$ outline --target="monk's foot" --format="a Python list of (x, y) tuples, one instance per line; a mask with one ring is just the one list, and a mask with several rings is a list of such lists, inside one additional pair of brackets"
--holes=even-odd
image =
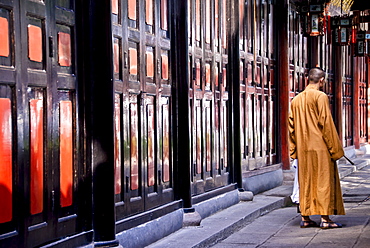
[(331, 221), (327, 222), (322, 221), (324, 222), (321, 222), (320, 227), (322, 229), (338, 228), (341, 228), (342, 226), (342, 224)]
[(302, 220), (300, 224), (301, 229), (302, 228), (316, 227), (320, 226), (314, 221), (310, 220)]

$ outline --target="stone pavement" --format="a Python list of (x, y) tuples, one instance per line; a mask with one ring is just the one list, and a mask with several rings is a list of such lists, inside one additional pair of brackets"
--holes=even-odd
[[(355, 165), (346, 164), (343, 160), (337, 165), (341, 178), (342, 191), (347, 215), (341, 216), (331, 216), (333, 220), (344, 224), (342, 229), (299, 228), (300, 218), (295, 206), (289, 206), (289, 196), (292, 191), (292, 185), (283, 185), (254, 196), (252, 201), (241, 202), (214, 214), (202, 220), (200, 226), (186, 227), (148, 246), (150, 248), (178, 247), (185, 248), (212, 247), (216, 248), (257, 247), (332, 247), (338, 248), (343, 247), (366, 248), (370, 247), (370, 165), (370, 155), (364, 155), (354, 159)], [(319, 222), (321, 216), (313, 216), (312, 219)]]

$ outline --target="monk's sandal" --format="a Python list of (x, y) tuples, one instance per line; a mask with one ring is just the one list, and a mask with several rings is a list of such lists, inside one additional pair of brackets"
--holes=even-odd
[(321, 222), (320, 227), (322, 229), (338, 228), (342, 228), (342, 224), (334, 222)]
[(318, 224), (314, 221), (310, 220), (308, 221), (301, 221), (300, 223), (300, 227), (302, 228), (317, 227), (318, 227)]

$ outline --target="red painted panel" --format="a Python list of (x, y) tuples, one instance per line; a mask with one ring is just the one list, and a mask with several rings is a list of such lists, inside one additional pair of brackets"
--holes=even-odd
[(217, 47), (219, 43), (218, 44), (219, 34), (219, 1), (217, 0), (215, 2), (214, 0), (214, 4), (215, 8), (214, 6), (215, 15), (214, 32), (215, 32), (214, 37), (215, 40), (214, 41)]
[(38, 62), (41, 62), (43, 53), (42, 52), (42, 31), (40, 27), (33, 25), (28, 25), (28, 56), (30, 60)]
[(218, 66), (215, 66), (214, 71), (215, 71), (214, 76), (214, 84), (217, 88), (219, 85), (219, 70)]
[[(217, 101), (217, 102), (214, 106), (215, 109), (214, 110), (215, 115), (214, 120), (214, 129), (216, 133), (215, 136), (214, 147), (216, 148), (214, 152), (215, 152), (215, 157), (214, 161), (216, 164), (216, 168), (218, 171), (220, 160), (219, 161), (220, 155), (220, 141), (221, 137), (220, 137), (222, 134), (220, 129), (219, 120), (220, 116), (219, 111), (219, 101)], [(216, 75), (218, 75), (217, 73)]]
[[(211, 112), (210, 107), (206, 107), (205, 111), (206, 123), (206, 169), (207, 171), (211, 171)], [(210, 104), (209, 102), (208, 104)]]
[(132, 20), (136, 20), (136, 0), (128, 0), (128, 18)]
[(164, 30), (168, 30), (168, 9), (167, 4), (168, 6), (167, 0), (161, 0), (161, 28)]
[(153, 0), (146, 0), (146, 23), (149, 25), (153, 25)]
[(223, 28), (222, 37), (222, 47), (225, 48), (226, 48), (227, 40), (227, 33), (226, 29), (227, 25), (227, 15), (226, 17), (227, 9), (226, 0), (223, 0), (222, 6), (221, 11), (222, 9), (222, 30)]
[(154, 62), (153, 53), (151, 52), (146, 52), (146, 76), (149, 77), (153, 78), (154, 74)]
[(30, 210), (31, 214), (35, 214), (39, 213), (43, 211), (43, 175), (44, 171), (43, 164), (43, 99), (31, 99), (30, 102), (30, 160), (31, 158), (30, 165)]
[(139, 164), (138, 157), (138, 124), (137, 103), (131, 103), (130, 106), (130, 116), (131, 120), (130, 125), (130, 130), (131, 142), (130, 146), (131, 150), (131, 181), (130, 179), (131, 185), (131, 190), (135, 190), (138, 189), (139, 185), (139, 171), (138, 162)]
[(120, 120), (121, 111), (120, 96), (119, 94), (115, 94), (115, 148), (114, 152), (115, 160), (115, 168), (114, 172), (115, 184), (115, 194), (120, 194), (121, 192), (121, 118)]
[(70, 66), (71, 64), (71, 39), (70, 34), (62, 32), (58, 32), (58, 61), (60, 66)]
[(153, 105), (149, 105), (147, 106), (148, 130), (148, 167), (147, 171), (148, 175), (148, 186), (153, 186), (155, 183), (155, 167), (154, 158), (155, 152), (154, 148), (155, 142), (155, 126), (154, 111), (154, 107)]
[(4, 98), (0, 98), (0, 130), (1, 128), (0, 137), (0, 197), (1, 201), (0, 208), (0, 223), (4, 223), (12, 220), (12, 135), (11, 112), (11, 103), (10, 99)]
[(118, 0), (111, 0), (112, 8), (112, 13), (116, 15), (118, 15), (119, 8), (118, 5)]
[(199, 62), (196, 62), (196, 85), (199, 85), (200, 87), (201, 81), (201, 66)]
[(202, 148), (202, 137), (201, 133), (202, 129), (201, 120), (201, 109), (198, 105), (196, 108), (196, 160), (197, 172), (198, 174), (202, 172), (201, 156)]
[(137, 64), (137, 50), (133, 48), (129, 48), (129, 62), (130, 68), (129, 70), (130, 74), (135, 75), (137, 75), (137, 69), (138, 71)]
[(114, 68), (114, 73), (118, 74), (120, 69), (119, 67), (120, 51), (118, 41), (118, 39), (115, 39), (114, 41), (113, 52)]
[(9, 38), (8, 21), (6, 18), (0, 17), (0, 56), (8, 57), (9, 55)]
[(162, 120), (163, 126), (163, 181), (167, 183), (170, 179), (170, 164), (169, 160), (170, 152), (170, 145), (169, 140), (170, 142), (169, 123), (169, 106), (167, 105), (163, 105), (162, 111), (163, 117), (163, 122)]
[(206, 0), (205, 17), (205, 37), (206, 35), (205, 39), (206, 43), (210, 44), (211, 38), (211, 16), (210, 18), (211, 11), (210, 0)]
[(208, 89), (210, 88), (211, 78), (211, 65), (207, 63), (205, 66), (206, 78), (206, 88)]
[(72, 118), (73, 114), (72, 103), (71, 101), (61, 101), (60, 104), (60, 206), (64, 207), (72, 205), (73, 179), (73, 122)]
[(196, 25), (195, 30), (196, 28), (195, 34), (196, 32), (195, 37), (197, 41), (200, 41), (201, 24), (200, 13), (201, 10), (200, 5), (200, 0), (196, 0), (195, 7), (195, 21)]
[(162, 79), (164, 80), (168, 80), (169, 76), (168, 61), (168, 56), (163, 54), (161, 55), (162, 63)]

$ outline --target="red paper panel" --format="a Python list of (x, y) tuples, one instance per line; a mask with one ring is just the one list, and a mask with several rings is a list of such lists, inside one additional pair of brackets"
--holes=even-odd
[(206, 78), (206, 87), (208, 87), (208, 89), (209, 89), (211, 81), (211, 68), (210, 64), (207, 63), (205, 66)]
[(71, 39), (70, 34), (62, 32), (59, 32), (58, 35), (58, 57), (59, 65), (62, 66), (70, 66), (71, 64)]
[(128, 0), (128, 18), (132, 20), (136, 20), (136, 0)]
[(119, 65), (120, 51), (118, 41), (118, 39), (115, 39), (114, 42), (113, 51), (114, 73), (118, 74), (120, 69)]
[(201, 157), (202, 151), (202, 137), (201, 130), (202, 132), (201, 117), (201, 108), (198, 106), (197, 105), (195, 112), (196, 110), (196, 160), (197, 172), (198, 174), (202, 172), (202, 166), (201, 161), (202, 161)]
[(0, 126), (1, 130), (0, 135), (0, 195), (1, 202), (0, 205), (0, 223), (4, 223), (12, 220), (12, 136), (11, 113), (11, 103), (10, 99), (4, 98), (0, 98)]
[(129, 48), (129, 66), (130, 66), (129, 70), (130, 74), (135, 75), (137, 75), (137, 50), (133, 48)]
[(73, 117), (72, 102), (70, 101), (61, 101), (60, 104), (60, 206), (64, 207), (72, 205), (73, 173), (73, 124), (72, 115)]
[(43, 211), (43, 174), (44, 170), (43, 165), (43, 105), (43, 99), (31, 99), (30, 102), (30, 160), (31, 158), (30, 165), (30, 210), (31, 214), (35, 214), (39, 213)]
[(168, 4), (167, 0), (161, 0), (161, 28), (164, 30), (168, 30), (168, 9), (167, 4)]
[(219, 104), (215, 104), (214, 107), (215, 108), (214, 111), (215, 116), (214, 117), (214, 129), (215, 129), (217, 133), (216, 135), (214, 147), (218, 147), (215, 150), (215, 161), (217, 171), (219, 169), (220, 161), (220, 151), (218, 148), (220, 148), (220, 140), (221, 140), (220, 136), (222, 135), (219, 122), (220, 118), (219, 108)]
[(168, 80), (169, 76), (168, 67), (168, 56), (163, 54), (161, 55), (162, 63), (162, 79), (164, 80)]
[(154, 74), (154, 68), (153, 53), (151, 52), (146, 52), (146, 71), (147, 77), (149, 77), (153, 78)]
[(205, 17), (206, 21), (205, 19), (205, 40), (209, 45), (211, 38), (211, 16), (210, 18), (211, 11), (210, 0), (206, 0)]
[(114, 152), (115, 160), (115, 168), (114, 172), (115, 184), (115, 194), (120, 194), (121, 192), (121, 124), (120, 113), (121, 111), (120, 96), (119, 94), (115, 94), (115, 148)]
[(163, 181), (167, 183), (170, 179), (170, 165), (169, 161), (170, 151), (170, 145), (169, 140), (170, 142), (169, 123), (169, 109), (168, 105), (163, 105), (163, 153)]
[(131, 190), (135, 190), (138, 189), (139, 185), (139, 181), (138, 156), (138, 124), (137, 107), (137, 103), (131, 103), (130, 106), (130, 116), (131, 120), (130, 125), (130, 130), (131, 142), (130, 146), (131, 150)]
[(155, 132), (154, 113), (154, 106), (152, 105), (148, 105), (147, 107), (148, 113), (147, 111), (148, 117), (148, 186), (153, 186), (155, 183), (155, 171), (154, 156), (155, 152), (154, 149), (155, 141), (154, 136)]
[(119, 10), (118, 5), (118, 0), (111, 0), (112, 8), (112, 12), (113, 14), (118, 15), (118, 8)]
[(199, 62), (196, 62), (196, 80), (195, 84), (200, 86), (201, 82), (201, 66)]
[(8, 57), (9, 55), (9, 38), (8, 21), (6, 18), (0, 17), (0, 56)]
[(196, 25), (195, 30), (196, 28), (195, 32), (195, 34), (196, 32), (195, 37), (197, 41), (200, 41), (200, 34), (201, 30), (200, 32), (201, 24), (200, 13), (201, 9), (200, 4), (200, 0), (196, 0), (195, 7), (195, 21)]
[(153, 0), (146, 0), (146, 23), (149, 25), (153, 25)]
[(215, 35), (214, 33), (214, 38), (215, 40), (214, 41), (216, 45), (218, 45), (219, 33), (219, 1), (217, 0), (214, 2), (215, 6), (214, 8), (215, 14), (214, 29)]
[(227, 25), (227, 21), (226, 17), (227, 19), (226, 12), (227, 14), (226, 9), (227, 9), (226, 0), (223, 0), (222, 6), (221, 11), (222, 9), (222, 30), (223, 28), (222, 37), (222, 47), (225, 48), (226, 48), (226, 47), (227, 39), (226, 41), (227, 35), (226, 29)]
[(29, 59), (33, 61), (40, 62), (42, 61), (42, 31), (40, 27), (33, 25), (28, 25), (28, 55)]
[(214, 71), (215, 72), (214, 75), (214, 84), (217, 88), (219, 85), (219, 70), (218, 66), (215, 66)]
[(205, 111), (206, 119), (206, 169), (207, 171), (211, 171), (211, 112), (210, 107), (206, 107)]

